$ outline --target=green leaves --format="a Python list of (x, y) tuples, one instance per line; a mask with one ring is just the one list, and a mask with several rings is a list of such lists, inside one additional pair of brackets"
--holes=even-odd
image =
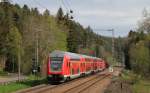
[(57, 22), (59, 22), (63, 20), (64, 16), (64, 14), (62, 8), (60, 7), (58, 11), (56, 16)]
[(146, 16), (145, 17), (140, 23), (138, 27), (137, 31), (132, 31), (132, 30), (130, 31), (128, 36), (127, 38), (126, 45), (124, 49), (125, 49), (126, 65), (128, 67), (129, 67), (135, 72), (145, 77), (149, 76), (150, 74), (150, 59), (149, 61), (150, 55), (150, 32), (149, 34), (150, 28), (150, 17)]
[(143, 76), (145, 76), (150, 75), (149, 72), (150, 64), (149, 57), (150, 59), (149, 49), (145, 44), (145, 42), (144, 41), (141, 41), (135, 45), (133, 45), (130, 49), (130, 53), (129, 51), (130, 58), (131, 66), (134, 72), (135, 72), (142, 75)]
[(9, 52), (9, 53), (15, 56), (17, 55), (17, 53), (22, 51), (22, 48), (20, 47), (22, 44), (22, 37), (20, 33), (16, 27), (11, 27), (9, 32), (8, 33), (7, 38), (8, 36), (8, 43), (9, 47), (8, 45), (9, 49), (8, 48)]
[[(39, 13), (38, 9), (36, 8), (31, 8), (31, 9), (26, 5), (25, 4), (22, 8), (18, 5), (14, 5), (10, 4), (6, 6), (7, 5), (2, 5), (0, 3), (0, 52), (0, 57), (2, 54), (6, 60), (4, 61), (8, 63), (7, 67), (10, 68), (13, 63), (17, 63), (17, 58), (19, 61), (21, 57), (21, 71), (24, 73), (30, 73), (33, 65), (32, 61), (33, 57), (36, 61), (36, 57), (34, 57), (38, 54), (36, 52), (38, 47), (39, 61), (39, 65), (45, 65), (47, 61), (47, 57), (50, 52), (54, 50), (62, 50), (66, 51), (77, 52), (89, 55), (95, 56), (95, 52), (99, 58), (102, 55), (100, 47), (103, 46), (104, 42), (101, 37), (97, 34), (93, 32), (93, 31), (90, 27), (84, 28), (82, 25), (75, 21), (70, 19), (70, 15), (68, 14), (64, 14), (64, 13), (61, 7), (59, 9), (56, 16), (50, 14), (48, 10), (45, 10), (44, 14)], [(109, 46), (111, 45), (107, 45), (103, 47)], [(101, 49), (105, 50), (105, 48)]]

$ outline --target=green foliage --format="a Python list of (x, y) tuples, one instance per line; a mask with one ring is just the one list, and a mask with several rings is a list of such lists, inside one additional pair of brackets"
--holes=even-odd
[[(7, 44), (8, 48), (8, 58), (12, 59), (12, 61), (10, 60), (8, 64), (6, 61), (6, 66), (10, 66), (12, 67), (8, 67), (4, 68), (8, 71), (11, 71), (15, 68), (17, 67), (13, 65), (16, 64), (19, 64), (17, 63), (18, 61), (18, 57), (22, 55), (23, 51), (23, 48), (21, 47), (22, 45), (22, 37), (20, 33), (16, 27), (11, 27), (10, 30), (7, 35), (8, 39), (7, 37), (8, 44), (7, 42), (8, 46)], [(11, 63), (12, 65), (10, 65)]]
[(130, 31), (128, 36), (126, 40), (124, 49), (126, 62), (126, 67), (131, 69), (136, 73), (142, 76), (143, 77), (147, 77), (147, 79), (150, 75), (150, 60), (149, 62), (150, 54), (150, 35), (149, 31), (150, 23), (149, 24), (150, 17), (146, 16), (148, 17), (144, 18), (139, 25), (139, 29), (138, 27), (137, 31), (132, 31), (132, 30)]
[(121, 75), (121, 79), (122, 79), (129, 83), (130, 84), (131, 84), (133, 92), (134, 93), (149, 93), (150, 91), (150, 81), (147, 79), (142, 78), (140, 75), (136, 74), (131, 71), (127, 70), (124, 70), (122, 74)]
[(1, 18), (0, 27), (0, 54), (1, 58), (6, 59), (2, 61), (5, 61), (7, 68), (5, 68), (5, 70), (10, 71), (17, 71), (18, 54), (21, 58), (21, 71), (24, 73), (30, 73), (32, 68), (32, 59), (35, 58), (36, 52), (36, 42), (38, 38), (39, 48), (39, 65), (42, 65), (43, 61), (45, 65), (45, 63), (49, 52), (57, 49), (61, 50), (65, 50), (67, 49), (66, 44), (66, 39), (67, 35), (65, 31), (68, 29), (64, 28), (62, 23), (56, 23), (57, 18), (51, 15), (50, 14), (48, 10), (45, 11), (43, 15), (39, 13), (37, 8), (33, 8), (31, 9), (26, 5), (25, 4), (22, 8), (17, 5), (5, 4), (0, 3), (0, 20)]
[(58, 10), (56, 17), (57, 21), (58, 22), (62, 21), (64, 18), (64, 14), (62, 9), (61, 6)]
[(8, 73), (2, 70), (0, 70), (0, 76), (7, 76), (8, 74)]
[(0, 93), (11, 93), (16, 91), (19, 90), (31, 87), (38, 85), (43, 84), (47, 82), (46, 79), (40, 78), (37, 80), (34, 79), (38, 77), (33, 76), (29, 76), (28, 80), (21, 82), (11, 83), (7, 85), (0, 85)]
[(136, 83), (133, 87), (134, 93), (150, 93), (150, 81), (148, 80), (140, 80), (140, 81)]
[(128, 70), (124, 70), (122, 74), (121, 73), (121, 78), (126, 81), (133, 85), (139, 82), (140, 78), (141, 78), (140, 75), (138, 75), (134, 73), (133, 72)]
[(150, 57), (149, 52), (149, 48), (145, 46), (143, 41), (141, 41), (135, 45), (131, 47), (130, 51), (129, 55), (130, 53), (130, 60), (133, 71), (135, 71), (135, 72), (144, 76), (149, 76), (150, 74), (149, 73), (150, 63), (149, 59)]
[(0, 93), (9, 93), (20, 89), (27, 88), (28, 88), (28, 86), (23, 84), (19, 84), (14, 83), (10, 84), (6, 86), (0, 86)]
[[(100, 52), (99, 54), (100, 50), (100, 46), (103, 46), (103, 42), (101, 37), (93, 32), (93, 30), (88, 26), (87, 28), (83, 28), (83, 26), (82, 26), (78, 23), (74, 21), (68, 21), (69, 23), (69, 31), (67, 37), (67, 43), (68, 51), (78, 53), (89, 55), (91, 55), (91, 53), (89, 52), (94, 51), (92, 55), (93, 56), (101, 57)], [(86, 52), (84, 51), (85, 49), (86, 51)]]
[[(19, 59), (21, 63), (21, 72), (25, 74), (30, 74), (34, 66), (33, 58), (34, 59), (36, 60), (36, 51), (37, 47), (38, 47), (39, 59), (39, 63), (37, 64), (41, 66), (47, 63), (47, 57), (50, 52), (54, 50), (61, 50), (84, 54), (100, 57), (104, 57), (104, 54), (111, 54), (111, 38), (106, 37), (106, 38), (102, 37), (99, 35), (93, 32), (93, 31), (90, 27), (84, 28), (82, 25), (75, 21), (70, 19), (70, 15), (68, 14), (64, 14), (64, 13), (61, 7), (58, 11), (56, 15), (56, 16), (50, 14), (49, 10), (45, 10), (43, 14), (39, 13), (38, 9), (36, 8), (32, 8), (30, 9), (26, 4), (22, 7), (18, 6), (20, 5), (4, 4), (0, 3), (0, 21), (1, 19), (0, 26), (0, 61), (3, 60), (4, 64), (5, 62), (7, 67), (4, 69), (11, 72), (17, 72), (18, 62)], [(92, 50), (92, 55), (91, 53)], [(38, 42), (38, 46), (37, 45)]]
[(21, 46), (22, 42), (22, 37), (20, 33), (16, 27), (12, 27), (8, 33), (8, 37), (7, 35), (8, 39), (9, 44), (8, 42), (8, 44), (9, 48), (8, 46), (9, 49), (8, 50), (10, 55), (15, 56), (17, 56), (19, 51), (20, 53), (22, 50)]

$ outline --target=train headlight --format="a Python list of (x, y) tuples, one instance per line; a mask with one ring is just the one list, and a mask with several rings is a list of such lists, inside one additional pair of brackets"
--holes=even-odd
[(52, 75), (48, 75), (48, 77), (52, 77)]

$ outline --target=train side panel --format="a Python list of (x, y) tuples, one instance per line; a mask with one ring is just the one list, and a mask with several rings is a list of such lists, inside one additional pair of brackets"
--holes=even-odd
[(81, 59), (70, 59), (70, 77), (73, 78), (79, 77), (80, 75), (81, 67), (80, 69)]
[(65, 55), (64, 57), (62, 70), (62, 74), (64, 78), (64, 80), (65, 80), (69, 79), (70, 75), (70, 67), (69, 56)]
[[(103, 60), (99, 58), (93, 57), (82, 55), (77, 54), (68, 52), (57, 51), (52, 53), (54, 54), (52, 55), (48, 58), (47, 67), (47, 75), (49, 80), (54, 81), (64, 81), (70, 79), (76, 78), (81, 76), (85, 76), (85, 74), (89, 74), (97, 72), (101, 70), (103, 70), (108, 66), (107, 62), (106, 62)], [(51, 63), (51, 58), (53, 58), (52, 62)], [(61, 58), (63, 59), (58, 59)]]

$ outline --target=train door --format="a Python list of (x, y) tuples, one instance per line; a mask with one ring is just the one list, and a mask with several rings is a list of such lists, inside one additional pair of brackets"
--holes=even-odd
[(75, 63), (73, 59), (70, 59), (70, 75), (74, 75), (75, 73)]
[(85, 57), (83, 60), (83, 73), (87, 72), (86, 71), (86, 66)]
[(69, 58), (66, 56), (63, 57), (63, 62), (62, 73), (63, 75), (67, 75), (68, 76), (70, 72), (69, 71), (70, 67), (69, 66)]
[(84, 70), (83, 59), (82, 57), (79, 65), (80, 67), (80, 73), (83, 73)]
[(70, 59), (70, 75), (73, 75), (74, 70), (73, 72), (73, 70), (72, 61)]
[(70, 59), (66, 58), (66, 71), (67, 75), (70, 75)]

